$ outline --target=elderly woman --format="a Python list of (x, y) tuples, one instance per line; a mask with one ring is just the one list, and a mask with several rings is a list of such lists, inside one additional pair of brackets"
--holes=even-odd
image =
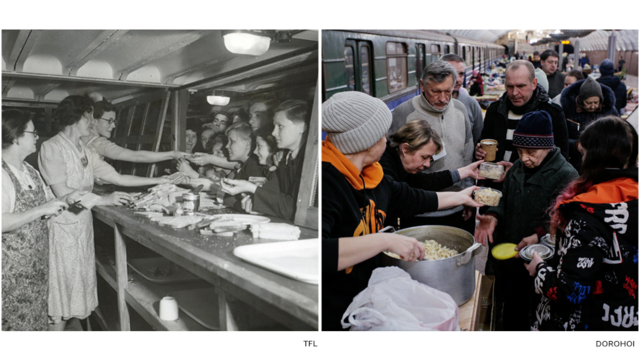
[[(115, 192), (102, 198), (96, 195), (82, 201), (82, 210), (65, 212), (50, 221), (49, 236), (52, 239), (50, 249), (49, 314), (53, 330), (62, 330), (69, 319), (74, 318), (85, 319), (98, 305), (97, 296), (92, 215), (90, 209), (96, 205), (123, 205), (132, 200), (127, 193)], [(76, 190), (92, 192), (94, 179), (99, 178), (113, 184), (124, 186), (137, 186), (152, 185), (170, 182), (164, 178), (145, 178), (119, 174), (111, 166), (100, 159), (99, 155), (86, 147), (80, 138), (89, 135), (94, 122), (93, 113), (93, 100), (87, 96), (74, 95), (64, 98), (57, 107), (55, 115), (60, 132), (42, 144), (38, 160), (39, 166), (43, 176), (57, 197), (64, 196)]]
[(569, 137), (569, 162), (579, 171), (582, 157), (578, 151), (577, 145), (580, 137), (581, 131), (591, 123), (600, 118), (610, 115), (618, 116), (618, 112), (615, 107), (615, 95), (611, 89), (605, 85), (600, 84), (588, 76), (585, 80), (581, 80), (574, 83), (565, 89), (561, 94), (561, 102), (567, 122)]
[[(527, 245), (537, 243), (542, 236), (548, 233), (548, 217), (546, 212), (555, 197), (569, 182), (578, 176), (577, 172), (564, 158), (554, 144), (551, 116), (545, 111), (536, 111), (525, 114), (519, 121), (513, 136), (513, 145), (517, 149), (519, 158), (507, 172), (499, 205), (488, 209), (486, 214), (477, 217), (480, 222), (475, 233), (476, 240), (486, 246), (487, 236), (491, 244), (506, 243), (517, 244), (516, 251)], [(522, 265), (523, 259), (515, 258), (500, 262), (496, 276), (497, 285), (504, 295), (504, 307), (503, 318), (504, 330), (528, 330), (530, 324), (529, 315), (532, 305), (533, 283)]]
[(93, 115), (96, 121), (90, 130), (90, 135), (82, 136), (81, 139), (86, 146), (97, 153), (102, 157), (106, 157), (110, 159), (124, 161), (139, 163), (151, 163), (174, 159), (177, 159), (188, 154), (176, 151), (161, 152), (147, 151), (141, 150), (137, 151), (124, 148), (117, 145), (109, 140), (116, 125), (116, 109), (111, 103), (104, 99), (94, 102), (94, 108)]
[[(442, 150), (443, 146), (439, 135), (432, 129), (427, 120), (412, 120), (403, 125), (400, 129), (390, 136), (391, 144), (387, 144), (386, 149), (379, 162), (383, 169), (385, 175), (391, 176), (395, 182), (406, 182), (410, 187), (433, 191), (437, 191), (451, 186), (462, 179), (469, 177), (476, 179), (485, 179), (479, 176), (478, 167), (482, 160), (455, 170), (447, 170), (431, 173), (420, 172), (430, 166), (434, 156)], [(387, 224), (397, 226), (396, 220), (391, 216), (387, 216)]]
[(38, 135), (28, 113), (17, 110), (4, 110), (2, 114), (2, 291), (2, 331), (21, 330), (32, 331), (48, 329), (48, 308), (49, 238), (47, 218), (61, 214), (67, 207), (67, 201), (73, 202), (82, 194), (73, 193), (65, 198), (57, 199), (42, 179), (38, 171), (24, 161), (28, 155), (35, 152)]
[(556, 236), (556, 251), (552, 259), (544, 262), (536, 253), (527, 269), (535, 279), (535, 291), (542, 296), (532, 328), (538, 330), (625, 330), (638, 331), (638, 170), (637, 166), (638, 148), (638, 135), (628, 123), (618, 118), (611, 116), (596, 120), (584, 130), (580, 138), (579, 150), (583, 157), (581, 176), (570, 184), (558, 197), (551, 213), (551, 233)]
[(343, 314), (355, 296), (366, 287), (372, 272), (379, 264), (378, 254), (386, 250), (399, 254), (404, 261), (421, 260), (424, 256), (424, 246), (415, 239), (395, 234), (379, 233), (389, 212), (410, 216), (417, 213), (458, 205), (481, 206), (469, 198), (474, 186), (459, 192), (445, 192), (437, 193), (411, 188), (408, 184), (396, 182), (384, 174), (378, 162), (386, 147), (386, 135), (391, 123), (391, 113), (382, 101), (360, 92), (343, 92), (334, 95), (323, 104), (323, 115), (322, 128), (328, 135), (322, 146), (322, 261), (323, 281), (322, 294), (322, 330), (341, 330), (341, 321)]

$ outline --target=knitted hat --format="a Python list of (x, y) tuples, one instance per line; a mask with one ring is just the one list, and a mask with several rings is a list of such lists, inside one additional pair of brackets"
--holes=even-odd
[(371, 148), (387, 134), (392, 120), (392, 114), (384, 102), (361, 92), (350, 91), (352, 92), (341, 92), (334, 95), (322, 104), (322, 130), (327, 132), (327, 137), (336, 148), (344, 154), (354, 154)]
[(549, 90), (549, 83), (547, 77), (547, 76), (542, 69), (538, 68), (536, 69), (535, 70), (535, 78), (538, 79), (538, 85), (542, 86), (545, 90), (547, 93)]
[(614, 63), (609, 59), (604, 59), (600, 65), (600, 72), (602, 76), (606, 76), (615, 74), (614, 73)]
[(599, 83), (590, 76), (587, 77), (580, 87), (578, 98), (579, 103), (583, 102), (590, 97), (597, 96), (600, 98), (600, 101), (603, 101), (603, 95), (601, 87)]
[(522, 148), (541, 149), (548, 149), (554, 147), (554, 140), (551, 115), (547, 112), (542, 110), (526, 113), (519, 121), (513, 135), (513, 146)]

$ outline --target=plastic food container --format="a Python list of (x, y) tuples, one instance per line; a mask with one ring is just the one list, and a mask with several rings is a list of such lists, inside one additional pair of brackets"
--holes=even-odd
[(493, 179), (495, 180), (500, 178), (504, 174), (505, 170), (504, 166), (488, 162), (486, 162), (479, 165), (479, 175), (488, 179)]
[(541, 238), (540, 241), (541, 244), (546, 245), (550, 247), (555, 248), (556, 243), (555, 238), (556, 237), (553, 237), (549, 234), (547, 234)]
[(540, 244), (534, 244), (525, 247), (520, 250), (520, 256), (525, 262), (529, 263), (533, 258), (534, 252), (537, 252), (540, 257), (544, 260), (547, 260), (553, 257), (554, 249), (546, 245)]
[(485, 187), (481, 187), (473, 192), (474, 200), (479, 203), (484, 205), (491, 206), (497, 206), (499, 203), (502, 196), (501, 192), (497, 190)]

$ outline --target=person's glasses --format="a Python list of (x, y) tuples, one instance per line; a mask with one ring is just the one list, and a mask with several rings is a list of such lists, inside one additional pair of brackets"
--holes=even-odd
[(29, 133), (33, 134), (34, 137), (38, 137), (39, 136), (37, 130), (34, 129), (34, 131), (24, 131), (25, 133)]
[(117, 124), (116, 121), (116, 119), (110, 119), (100, 118), (100, 120), (103, 120), (108, 122), (110, 124), (108, 125)]

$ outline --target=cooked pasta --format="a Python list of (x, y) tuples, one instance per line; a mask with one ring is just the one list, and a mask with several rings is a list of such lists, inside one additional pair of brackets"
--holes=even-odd
[(424, 240), (425, 250), (425, 258), (429, 260), (436, 260), (448, 258), (457, 255), (458, 251), (450, 249), (445, 246), (441, 245), (434, 240)]
[(496, 206), (500, 203), (501, 194), (500, 192), (493, 190), (489, 188), (482, 188), (484, 189), (474, 191), (475, 201), (481, 204), (492, 206)]

